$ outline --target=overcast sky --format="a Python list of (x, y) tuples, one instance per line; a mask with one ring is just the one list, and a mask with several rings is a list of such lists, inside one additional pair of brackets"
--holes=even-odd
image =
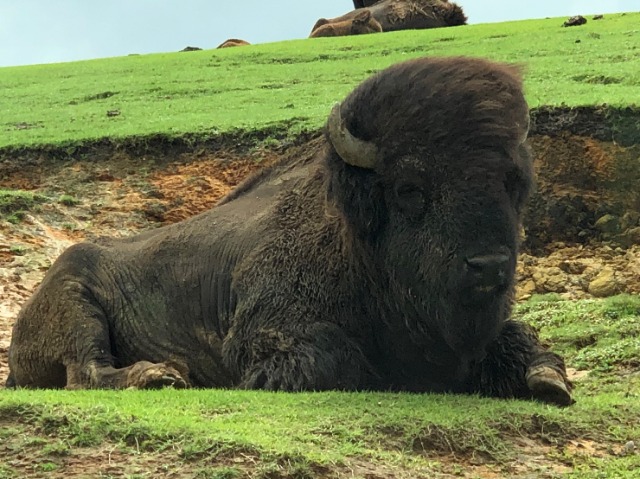
[[(0, 66), (58, 62), (142, 53), (177, 51), (188, 45), (212, 49), (228, 38), (242, 38), (254, 44), (307, 37), (317, 18), (338, 16), (352, 9), (352, 0), (0, 0)], [(472, 23), (481, 23), (584, 14), (638, 11), (640, 0), (458, 0)]]

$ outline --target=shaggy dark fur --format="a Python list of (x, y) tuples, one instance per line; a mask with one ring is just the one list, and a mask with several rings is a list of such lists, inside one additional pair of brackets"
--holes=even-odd
[(565, 406), (572, 401), (562, 359), (543, 348), (532, 330), (510, 318), (521, 211), (532, 181), (531, 159), (524, 141), (529, 115), (518, 72), (510, 66), (469, 58), (423, 58), (397, 64), (364, 81), (341, 104), (341, 119), (352, 135), (377, 146), (376, 163), (357, 168), (338, 155), (335, 134), (312, 141), (315, 154), (287, 159), (250, 179), (211, 210), (183, 222), (127, 238), (75, 245), (59, 257), (17, 319), (9, 352), (10, 385), (30, 387), (134, 387), (184, 386), (259, 388), (277, 390), (367, 389), (472, 392), (498, 397), (531, 397)]
[[(316, 23), (317, 26), (309, 37), (328, 37), (354, 35), (382, 32), (382, 28), (379, 22), (372, 17), (371, 12), (367, 9), (359, 10), (353, 18), (339, 22), (331, 23), (326, 19), (321, 19)], [(323, 20), (328, 23), (322, 24)]]
[[(413, 29), (424, 29), (462, 25), (466, 24), (467, 19), (461, 7), (451, 2), (440, 0), (381, 0), (377, 2), (365, 2), (372, 15), (380, 24), (383, 32)], [(360, 7), (356, 7), (356, 9), (344, 15), (331, 19), (321, 19), (317, 21), (312, 30), (312, 35), (315, 30), (323, 25), (338, 23), (353, 19), (358, 13)]]

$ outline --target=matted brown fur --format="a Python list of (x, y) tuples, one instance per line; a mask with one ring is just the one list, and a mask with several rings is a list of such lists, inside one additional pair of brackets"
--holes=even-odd
[(311, 38), (320, 37), (328, 37), (354, 35), (382, 32), (382, 28), (380, 24), (371, 14), (368, 9), (358, 10), (358, 14), (351, 19), (345, 20), (341, 22), (321, 24), (321, 19), (317, 23), (318, 27), (314, 29), (310, 36)]
[(252, 45), (248, 42), (244, 40), (232, 38), (233, 39), (227, 39), (216, 48), (224, 48), (241, 46)]

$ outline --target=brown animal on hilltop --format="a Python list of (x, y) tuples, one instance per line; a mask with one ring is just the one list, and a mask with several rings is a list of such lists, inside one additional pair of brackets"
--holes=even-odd
[(576, 15), (578, 16), (573, 16), (569, 18), (564, 22), (562, 26), (564, 27), (577, 26), (583, 25), (587, 23), (587, 19), (580, 15)]
[(215, 48), (224, 48), (241, 46), (252, 45), (248, 42), (244, 40), (232, 38), (233, 39), (228, 39), (226, 40), (217, 47)]
[[(411, 29), (424, 29), (462, 25), (466, 24), (467, 19), (461, 7), (451, 2), (440, 0), (381, 0), (367, 7), (384, 32)], [(312, 30), (312, 34), (320, 26), (339, 23), (353, 19), (361, 9), (356, 9), (344, 15), (331, 19), (321, 19), (317, 21)]]
[(544, 348), (528, 325), (510, 319), (522, 212), (532, 181), (532, 160), (526, 145), (529, 115), (516, 69), (482, 59), (456, 58), (420, 58), (397, 64), (364, 81), (330, 111), (324, 137), (310, 143), (308, 154), (288, 157), (244, 182), (214, 208), (188, 220), (125, 238), (78, 244), (63, 252), (17, 317), (9, 351), (9, 386), (82, 388), (186, 386), (255, 388), (273, 390), (369, 389), (479, 393), (487, 396), (533, 398), (566, 406), (572, 401), (562, 359)]
[[(375, 20), (368, 9), (363, 10), (359, 10), (357, 15), (350, 19), (334, 23), (330, 23), (325, 19), (321, 19), (316, 23), (316, 27), (309, 37), (328, 37), (354, 35), (374, 33), (383, 31), (380, 23)], [(328, 23), (322, 25), (323, 20)]]

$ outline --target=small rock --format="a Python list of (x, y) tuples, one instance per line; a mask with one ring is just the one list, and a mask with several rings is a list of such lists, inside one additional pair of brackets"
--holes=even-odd
[(633, 211), (628, 211), (621, 216), (620, 226), (622, 230), (635, 227), (636, 226), (640, 226), (640, 213)]
[(536, 290), (536, 284), (533, 280), (529, 279), (523, 282), (519, 283), (516, 290), (516, 299), (519, 301), (523, 301), (530, 298), (534, 294)]
[(578, 16), (573, 16), (569, 18), (563, 23), (563, 27), (576, 26), (582, 25), (587, 23), (587, 22), (586, 18), (580, 15), (576, 15)]
[(535, 271), (532, 276), (536, 286), (536, 292), (543, 294), (551, 292), (556, 293), (560, 293), (566, 291), (566, 286), (569, 282), (565, 273), (559, 267), (549, 267), (551, 268), (542, 269)]
[(604, 15), (600, 14), (596, 15), (595, 14), (592, 18), (592, 20), (599, 20), (604, 18)]
[(596, 297), (607, 297), (616, 294), (619, 290), (619, 285), (616, 279), (615, 273), (613, 269), (605, 267), (600, 272), (588, 285), (588, 292)]
[(620, 222), (618, 217), (614, 215), (609, 214), (605, 214), (597, 220), (594, 226), (597, 230), (604, 234), (614, 234), (620, 231)]
[(121, 115), (119, 110), (108, 110), (106, 114), (108, 118), (109, 117), (113, 117)]
[(191, 46), (188, 46), (183, 49), (179, 51), (182, 52), (199, 51), (203, 48)]
[(623, 453), (625, 455), (629, 455), (634, 453), (635, 449), (635, 444), (633, 440), (626, 442), (624, 446)]
[(627, 240), (627, 244), (631, 245), (632, 244), (640, 244), (640, 227), (635, 227), (629, 229), (623, 233), (624, 238)]
[(563, 271), (569, 274), (582, 274), (587, 267), (587, 265), (576, 261), (572, 261), (564, 260), (559, 264), (559, 268)]

